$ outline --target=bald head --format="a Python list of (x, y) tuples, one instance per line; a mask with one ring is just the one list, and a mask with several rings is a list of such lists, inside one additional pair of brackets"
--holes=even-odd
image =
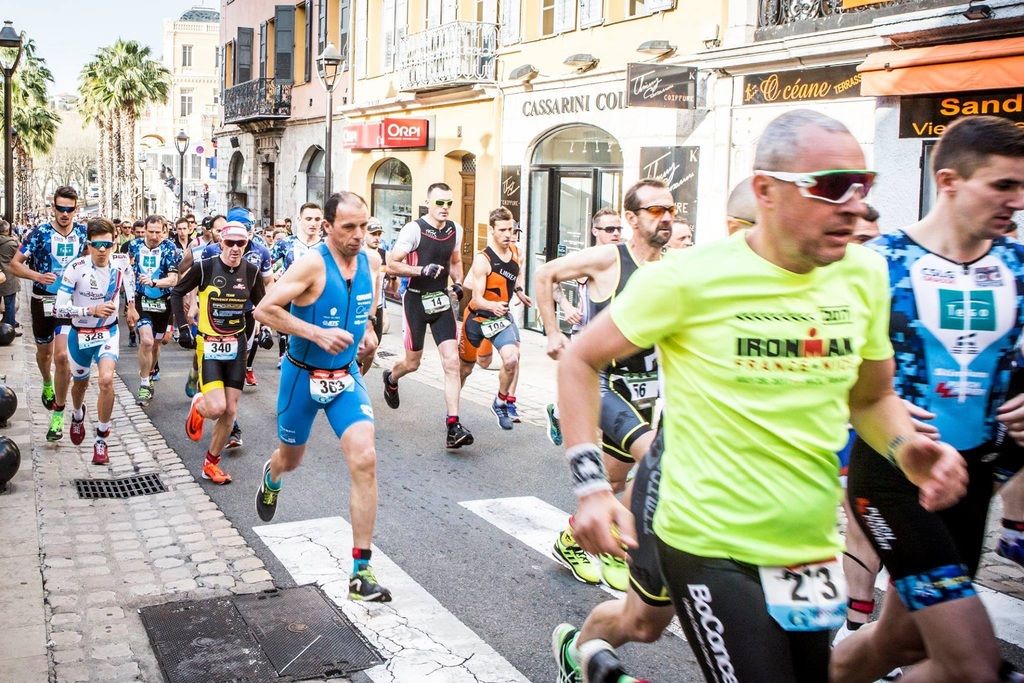
[(760, 136), (755, 152), (754, 170), (787, 171), (795, 170), (795, 163), (805, 155), (805, 132), (807, 128), (816, 128), (832, 133), (844, 133), (852, 136), (848, 128), (836, 119), (809, 109), (799, 109), (782, 114), (771, 121)]
[(752, 176), (748, 176), (735, 186), (729, 196), (726, 210), (728, 231), (730, 235), (739, 230), (753, 226), (756, 221), (757, 209), (757, 202), (753, 191)]

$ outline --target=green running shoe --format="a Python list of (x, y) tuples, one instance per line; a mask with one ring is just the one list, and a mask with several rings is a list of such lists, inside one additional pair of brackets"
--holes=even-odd
[(601, 573), (603, 582), (611, 588), (621, 591), (626, 591), (629, 583), (629, 571), (625, 561), (615, 556), (607, 554), (601, 554), (599, 557), (601, 564)]
[(570, 530), (566, 528), (557, 538), (554, 544), (552, 554), (555, 560), (570, 570), (577, 580), (592, 585), (597, 585), (601, 583), (601, 572), (589, 556), (575, 541)]
[(562, 435), (559, 418), (555, 416), (555, 403), (549, 403), (546, 407), (546, 414), (548, 426), (548, 437), (550, 442), (556, 446), (561, 446), (562, 442)]
[(558, 669), (557, 683), (581, 683), (582, 679), (581, 670), (573, 655), (579, 630), (571, 625), (563, 622), (554, 629), (551, 639), (552, 652)]
[(371, 568), (367, 567), (351, 575), (349, 585), (349, 599), (358, 601), (379, 602), (390, 602), (392, 598), (390, 591), (379, 584)]
[(46, 410), (51, 411), (55, 402), (55, 390), (52, 384), (48, 386), (44, 384), (41, 395), (41, 400)]
[(153, 397), (153, 391), (151, 385), (141, 385), (139, 389), (136, 403), (140, 406), (148, 406)]
[(50, 442), (54, 442), (63, 438), (64, 417), (64, 413), (54, 411), (51, 415), (51, 419), (49, 429), (46, 434), (46, 440)]
[(281, 489), (273, 490), (266, 486), (266, 482), (270, 469), (270, 459), (265, 464), (263, 470), (263, 475), (256, 495), (255, 504), (256, 511), (258, 515), (263, 522), (271, 522), (276, 512), (277, 500)]
[(196, 393), (198, 389), (198, 374), (194, 369), (189, 372), (186, 384), (185, 393), (187, 397), (192, 398)]

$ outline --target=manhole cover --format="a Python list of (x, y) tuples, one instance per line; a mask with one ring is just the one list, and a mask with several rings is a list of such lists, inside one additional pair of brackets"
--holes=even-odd
[(118, 479), (75, 479), (74, 481), (79, 497), (89, 499), (112, 498), (119, 499), (166, 492), (166, 488), (158, 474), (154, 473), (134, 475)]
[(174, 603), (142, 608), (140, 614), (168, 683), (189, 683), (203, 681), (253, 681), (299, 680), (345, 675), (380, 664), (384, 661), (332, 602), (314, 585), (259, 594)]

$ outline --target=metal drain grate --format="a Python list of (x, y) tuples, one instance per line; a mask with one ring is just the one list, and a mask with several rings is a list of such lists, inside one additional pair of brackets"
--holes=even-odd
[(120, 479), (74, 479), (79, 498), (94, 499), (107, 498), (120, 499), (166, 492), (166, 488), (158, 474), (153, 473), (128, 476)]
[(294, 681), (345, 675), (383, 663), (381, 657), (317, 586), (302, 586), (297, 588), (269, 591), (261, 594), (180, 602), (140, 608), (139, 612), (168, 683), (205, 683), (209, 681)]

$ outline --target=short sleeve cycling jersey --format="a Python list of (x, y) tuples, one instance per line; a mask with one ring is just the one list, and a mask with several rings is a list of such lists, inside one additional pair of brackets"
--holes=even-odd
[(170, 273), (176, 272), (181, 259), (181, 254), (171, 240), (163, 240), (155, 247), (150, 249), (144, 240), (130, 242), (129, 253), (133, 270), (140, 295), (152, 299), (158, 299), (166, 297), (170, 289), (142, 285), (139, 281), (141, 277), (146, 276), (153, 280), (164, 278)]
[(69, 234), (65, 236), (58, 232), (49, 222), (35, 228), (27, 235), (19, 249), (26, 257), (26, 265), (32, 270), (42, 274), (53, 273), (57, 278), (55, 282), (49, 285), (33, 283), (33, 294), (43, 296), (56, 294), (59, 288), (63, 269), (72, 261), (82, 255), (85, 251), (87, 227), (83, 224), (74, 224)]
[(305, 243), (295, 235), (291, 235), (275, 242), (271, 250), (271, 260), (273, 267), (275, 273), (280, 274), (288, 270), (294, 262), (306, 254), (313, 247), (320, 243), (319, 240), (311, 245)]
[(188, 270), (171, 291), (170, 296), (176, 326), (180, 327), (189, 324), (184, 308), (183, 297), (194, 289), (198, 289), (198, 305), (199, 309), (198, 330), (201, 335), (232, 335), (244, 332), (246, 324), (245, 311), (253, 305), (258, 304), (264, 294), (263, 280), (253, 264), (243, 259), (237, 267), (231, 268), (218, 256), (202, 259)]
[(960, 451), (975, 448), (994, 440), (997, 431), (996, 408), (1005, 401), (1014, 351), (1024, 326), (1024, 245), (1004, 238), (996, 239), (988, 253), (972, 263), (955, 263), (925, 249), (901, 230), (875, 238), (866, 245), (887, 259), (892, 292), (890, 330), (896, 361), (895, 390), (901, 397), (937, 416), (931, 421), (945, 440)]
[(135, 294), (134, 279), (128, 258), (121, 254), (111, 254), (108, 265), (102, 269), (96, 266), (89, 255), (79, 257), (65, 267), (61, 277), (55, 305), (55, 314), (61, 317), (70, 317), (73, 326), (77, 328), (93, 328), (106, 326), (116, 323), (118, 319), (117, 310), (105, 319), (90, 315), (87, 310), (94, 305), (106, 302), (117, 302), (122, 289), (125, 293), (130, 306), (133, 302)]

